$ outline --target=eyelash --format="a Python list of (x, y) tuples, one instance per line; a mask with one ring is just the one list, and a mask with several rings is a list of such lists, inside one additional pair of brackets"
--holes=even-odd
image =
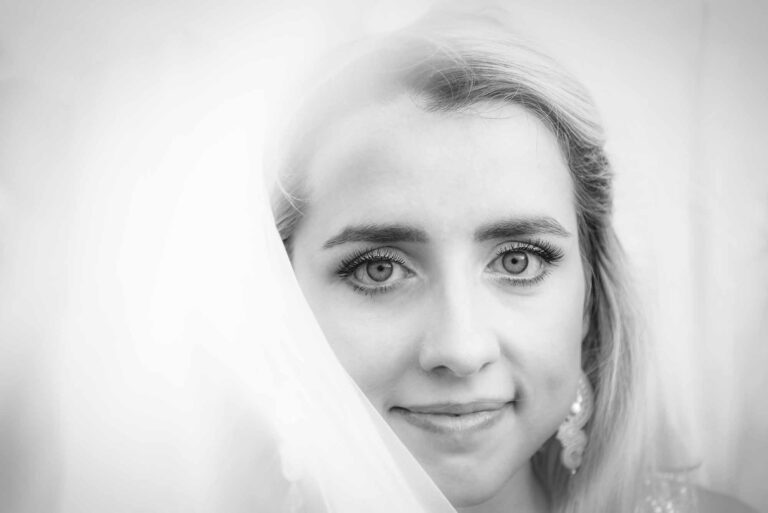
[(389, 248), (371, 248), (356, 251), (348, 257), (342, 260), (336, 272), (336, 274), (342, 278), (347, 278), (361, 265), (367, 262), (384, 260), (394, 262), (405, 267), (406, 262), (401, 256)]
[[(387, 261), (399, 264), (407, 269), (406, 262), (398, 253), (389, 248), (367, 248), (356, 251), (341, 261), (335, 274), (348, 283), (355, 292), (368, 296), (385, 293), (391, 290), (396, 285), (388, 284), (375, 287), (363, 287), (348, 279), (360, 266), (368, 262), (377, 261)], [(517, 241), (505, 244), (497, 250), (495, 260), (506, 253), (518, 251), (523, 251), (531, 253), (542, 259), (546, 266), (554, 265), (562, 259), (564, 255), (563, 251), (545, 240), (534, 239), (525, 241)], [(509, 277), (499, 278), (517, 286), (532, 286), (543, 280), (550, 272), (546, 267), (540, 275), (532, 279), (521, 279)]]
[(534, 278), (522, 279), (509, 276), (501, 276), (499, 279), (509, 282), (513, 285), (527, 287), (535, 285), (541, 282), (550, 272), (549, 266), (556, 265), (564, 256), (563, 251), (559, 248), (544, 240), (536, 239), (525, 241), (517, 241), (505, 244), (497, 249), (494, 261), (507, 253), (524, 251), (536, 255), (544, 261), (545, 268), (539, 275)]
[(373, 296), (377, 294), (385, 293), (391, 289), (394, 285), (385, 285), (375, 288), (370, 288), (362, 287), (354, 283), (350, 282), (351, 286), (355, 292), (368, 296)]
[(367, 248), (358, 250), (342, 260), (336, 270), (336, 275), (347, 283), (355, 292), (368, 296), (373, 296), (379, 294), (383, 294), (395, 287), (395, 284), (385, 284), (374, 287), (364, 287), (354, 282), (350, 278), (359, 267), (368, 262), (386, 261), (395, 263), (410, 271), (404, 258), (391, 248)]

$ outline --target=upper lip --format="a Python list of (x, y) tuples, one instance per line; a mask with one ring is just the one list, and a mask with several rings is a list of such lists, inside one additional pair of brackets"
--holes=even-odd
[(491, 411), (500, 409), (512, 401), (492, 400), (483, 400), (483, 401), (438, 403), (422, 405), (407, 406), (402, 408), (414, 413), (433, 414), (450, 414), (454, 415), (467, 414), (483, 411)]

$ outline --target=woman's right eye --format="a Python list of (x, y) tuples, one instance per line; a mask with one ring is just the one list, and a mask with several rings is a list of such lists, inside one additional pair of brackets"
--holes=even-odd
[(336, 274), (349, 283), (355, 291), (368, 295), (386, 292), (414, 274), (406, 267), (404, 258), (390, 248), (379, 248), (374, 250), (356, 254), (342, 262)]
[(386, 260), (374, 260), (359, 265), (353, 272), (353, 277), (361, 283), (372, 286), (376, 286), (391, 283), (407, 277), (407, 271), (402, 265), (397, 262)]

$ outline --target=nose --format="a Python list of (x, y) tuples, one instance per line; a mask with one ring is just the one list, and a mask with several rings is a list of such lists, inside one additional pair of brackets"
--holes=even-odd
[(419, 363), (422, 369), (432, 373), (453, 375), (457, 377), (467, 377), (479, 372), (500, 358), (500, 342), (493, 328), (492, 320), (484, 310), (482, 302), (474, 293), (472, 284), (445, 286), (432, 303), (433, 307), (429, 313), (426, 328), (419, 352)]

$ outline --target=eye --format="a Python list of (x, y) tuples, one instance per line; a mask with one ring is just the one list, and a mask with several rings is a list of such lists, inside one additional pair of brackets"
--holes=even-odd
[(502, 277), (508, 277), (520, 282), (534, 280), (544, 273), (545, 261), (538, 255), (529, 251), (518, 249), (504, 251), (492, 261), (488, 268)]
[(524, 251), (513, 251), (502, 254), (501, 261), (504, 270), (511, 274), (518, 275), (525, 271), (528, 267), (529, 263), (529, 259), (527, 255)]
[(413, 274), (405, 264), (405, 259), (392, 248), (378, 248), (373, 250), (368, 250), (357, 253), (346, 259), (340, 264), (337, 274), (351, 285), (355, 291), (367, 294), (382, 293), (398, 285)]
[(387, 260), (375, 260), (360, 265), (354, 270), (353, 275), (356, 279), (362, 282), (372, 282), (379, 283), (386, 282), (395, 272), (395, 265), (400, 265)]
[(543, 241), (534, 242), (511, 242), (500, 246), (496, 252), (496, 257), (488, 266), (488, 270), (498, 278), (516, 285), (530, 286), (539, 282), (545, 278), (551, 266), (561, 259), (563, 255), (562, 251)]

